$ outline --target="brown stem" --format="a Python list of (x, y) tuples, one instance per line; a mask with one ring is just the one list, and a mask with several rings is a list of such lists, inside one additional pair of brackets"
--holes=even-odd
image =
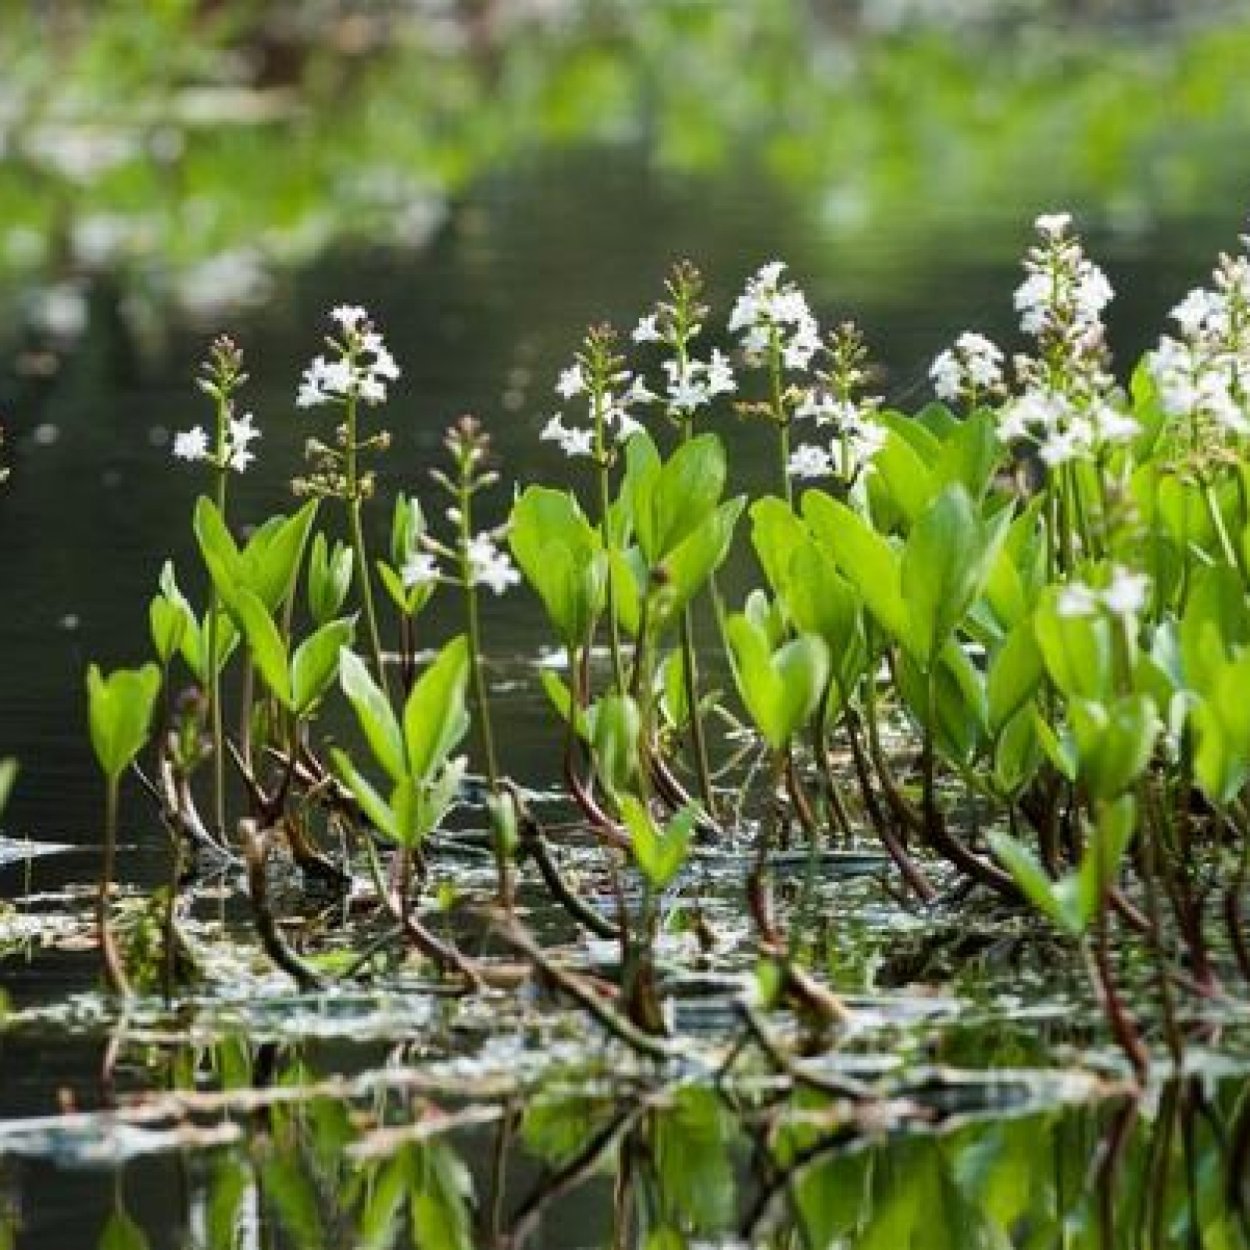
[(269, 842), (269, 831), (261, 829), (255, 820), (246, 819), (239, 822), (239, 831), (246, 864), (250, 900), (259, 937), (266, 952), (275, 965), (294, 979), (302, 992), (322, 987), (322, 977), (296, 955), (284, 938), (269, 906), (265, 871)]
[(607, 1031), (626, 1045), (640, 1053), (659, 1060), (669, 1060), (678, 1053), (672, 1044), (665, 1039), (645, 1032), (608, 1005), (594, 987), (582, 977), (550, 961), (534, 939), (513, 917), (498, 911), (486, 914), (486, 919), (493, 920), (493, 931), (507, 944), (530, 959), (545, 979), (558, 990), (573, 1000)]

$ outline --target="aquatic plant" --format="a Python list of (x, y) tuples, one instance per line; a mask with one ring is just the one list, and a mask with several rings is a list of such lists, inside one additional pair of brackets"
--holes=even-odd
[[(1114, 376), (1101, 318), (1113, 292), (1064, 213), (1041, 216), (1015, 301), (1029, 349), (1012, 357), (971, 331), (932, 363), (939, 401), (907, 415), (874, 396), (868, 346), (850, 322), (823, 337), (803, 293), (776, 261), (754, 274), (728, 317), (742, 369), (719, 349), (694, 354), (711, 316), (697, 269), (683, 261), (631, 335), (634, 364), (609, 326), (592, 327), (556, 389), (572, 405), (541, 428), (590, 479), (524, 489), (504, 522), (481, 530), (477, 498), (500, 482), (481, 426), (464, 417), (447, 434), (451, 471), (434, 470), (452, 531), (438, 538), (415, 495), (396, 497), (388, 560), (368, 561), (360, 512), (376, 486), (359, 458), (389, 441), (358, 429), (362, 410), (384, 401), (400, 372), (363, 308), (335, 309), (337, 334), (305, 374), (299, 403), (343, 411), (334, 446), (311, 439), (312, 470), (296, 489), (344, 500), (346, 541), (329, 531), (315, 500), (235, 541), (224, 508), (224, 479), (253, 433), (236, 427), (237, 348), (215, 347), (210, 376), (218, 404), (215, 449), (185, 446), (214, 469), (216, 499), (200, 498), (193, 523), (211, 589), (207, 614), (193, 610), (167, 565), (149, 615), (161, 669), (184, 664), (218, 710), (221, 672), (237, 664), (238, 735), (201, 739), (202, 704), (169, 719), (156, 747), (164, 818), (185, 837), (228, 857), (241, 845), (251, 864), (281, 843), (308, 874), (342, 890), (361, 848), (395, 935), (471, 986), (492, 974), (423, 922), (418, 894), (441, 821), (467, 791), (467, 759), (451, 756), (474, 716), (503, 912), (472, 913), (619, 1037), (649, 1053), (668, 1053), (655, 964), (659, 904), (703, 842), (753, 845), (742, 883), (761, 967), (761, 1002), (789, 1001), (818, 1038), (845, 1018), (845, 1004), (799, 955), (823, 853), (875, 839), (921, 907), (953, 882), (1039, 916), (1084, 951), (1112, 1032), (1140, 1076), (1151, 1058), (1119, 988), (1117, 945), (1138, 943), (1154, 965), (1164, 1032), (1174, 1059), (1181, 1054), (1177, 993), (1220, 995), (1229, 975), (1250, 976), (1241, 902), (1250, 868), (1250, 725), (1237, 692), (1250, 658), (1250, 486), (1244, 454), (1250, 374), (1250, 260), (1223, 256), (1211, 284), (1176, 307), (1180, 337), (1165, 337), (1122, 385)], [(595, 840), (615, 902), (607, 916), (562, 874), (545, 827), (501, 763), (493, 730), (480, 587), (502, 594), (523, 579), (536, 594), (565, 664), (539, 677), (563, 731), (562, 772), (572, 809)], [(514, 875), (526, 860), (576, 924), (620, 944), (619, 1009), (552, 962), (512, 910)], [(753, 499), (726, 494), (734, 472), (714, 422), (735, 413), (766, 418), (777, 436), (778, 495)], [(249, 802), (239, 835), (205, 836), (194, 799), (196, 768), (219, 752), (232, 759)], [(414, 625), (440, 584), (461, 589), (465, 631), (422, 665)], [(763, 586), (730, 612), (716, 583), (746, 513)], [(807, 841), (807, 872), (797, 905), (784, 924), (770, 898), (773, 863), (798, 830)], [(250, 874), (264, 947), (301, 981), (318, 975), (279, 939), (261, 873)], [(702, 687), (694, 641), (711, 626), (717, 637), (738, 702)], [(348, 739), (323, 740), (341, 693), (388, 788), (377, 790)], [(128, 730), (124, 749), (96, 745), (109, 782), (111, 831), (118, 780), (146, 741)], [(398, 614), (400, 651), (384, 651), (373, 586)], [(365, 616), (371, 666), (353, 652), (352, 590)], [(108, 724), (108, 688), (93, 676), (93, 726)], [(1228, 935), (1228, 958), (1211, 948), (1212, 900)], [(791, 446), (791, 428), (808, 421), (830, 440)], [(159, 671), (148, 667), (138, 708), (154, 699)], [(105, 949), (109, 982), (124, 984), (118, 955)]]

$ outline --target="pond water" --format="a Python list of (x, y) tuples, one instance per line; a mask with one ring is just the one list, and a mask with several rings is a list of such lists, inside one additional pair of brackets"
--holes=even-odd
[[(771, 112), (787, 64), (771, 65), (706, 157), (674, 161), (673, 137), (698, 135), (699, 112), (668, 123), (675, 63), (656, 53), (661, 84), (638, 100), (590, 55), (606, 56), (592, 33), (561, 36), (592, 63), (573, 79), (607, 94), (602, 130), (522, 143), (447, 182), (419, 247), (363, 241), (351, 231), (269, 271), (263, 301), (205, 315), (145, 289), (142, 266), (69, 267), (83, 324), (66, 336), (32, 315), (6, 335), (0, 401), (12, 478), (0, 494), (0, 752), (22, 760), (21, 783), (2, 819), (9, 838), (60, 845), (54, 855), (1, 857), (0, 982), (16, 1015), (0, 1029), (0, 1247), (633, 1246), (733, 1245), (903, 1247), (1249, 1246), (1250, 1082), (1240, 1021), (1193, 1019), (1192, 1075), (1159, 1084), (1145, 1104), (1128, 1098), (1078, 965), (1028, 943), (1010, 918), (900, 911), (872, 873), (828, 872), (819, 913), (842, 918), (812, 940), (826, 967), (862, 1010), (855, 1032), (795, 1084), (735, 1071), (723, 1029), (750, 962), (736, 937), (741, 907), (709, 858), (681, 888), (683, 908), (698, 903), (724, 940), (704, 984), (680, 982), (673, 998), (693, 1037), (690, 1053), (661, 1071), (628, 1057), (538, 990), (454, 1001), (424, 981), (382, 978), (350, 993), (300, 997), (254, 957), (235, 883), (203, 883), (193, 909), (198, 934), (222, 940), (211, 992), (168, 1011), (149, 998), (119, 1020), (94, 998), (98, 958), (84, 938), (103, 799), (85, 736), (84, 665), (139, 662), (147, 652), (144, 606), (167, 554), (198, 592), (188, 511), (200, 482), (170, 457), (170, 435), (209, 416), (191, 380), (213, 331), (228, 330), (246, 349), (254, 380), (246, 394), (264, 432), (258, 465), (236, 488), (236, 516), (258, 519), (282, 504), (315, 419), (294, 409), (294, 389), (333, 303), (361, 302), (375, 314), (405, 374), (381, 420), (393, 434), (382, 486), (423, 490), (448, 423), (463, 411), (484, 419), (509, 481), (562, 483), (567, 467), (536, 434), (554, 407), (553, 382), (590, 322), (629, 326), (654, 299), (673, 259), (695, 259), (720, 310), (761, 261), (785, 257), (825, 325), (851, 315), (865, 327), (888, 402), (914, 406), (928, 396), (927, 362), (963, 328), (1014, 342), (1011, 296), (1033, 213), (1062, 204), (1076, 211), (1119, 294), (1109, 321), (1120, 361), (1132, 361), (1242, 223), (1250, 148), (1223, 142), (1240, 122), (1197, 109), (1192, 151), (1175, 135), (1128, 167), (1089, 86), (1071, 120), (1105, 128), (1106, 171), (1068, 157), (1001, 151), (1010, 130), (951, 150), (954, 168), (888, 181), (916, 137), (853, 132), (821, 151), (856, 168), (877, 199), (796, 159), (775, 133), (798, 120)], [(486, 609), (504, 770), (540, 792), (558, 783), (558, 732), (531, 665), (544, 639), (530, 600), (520, 591)], [(127, 796), (121, 876), (133, 897), (167, 878), (166, 836), (138, 793)], [(735, 489), (772, 487), (765, 430), (727, 427)], [(64, 272), (7, 273), (3, 304), (20, 309), (31, 289), (61, 290)], [(1162, 57), (1190, 35), (1169, 25), (1133, 29), (1142, 56)], [(489, 874), (479, 860), (451, 861), (437, 870), (463, 886)], [(537, 923), (557, 941), (572, 940), (530, 884)], [(446, 637), (455, 619), (441, 607), (422, 620), (431, 638)], [(1233, 25), (1223, 57), (1235, 61), (1247, 34)], [(724, 590), (735, 600), (748, 573), (730, 569)]]

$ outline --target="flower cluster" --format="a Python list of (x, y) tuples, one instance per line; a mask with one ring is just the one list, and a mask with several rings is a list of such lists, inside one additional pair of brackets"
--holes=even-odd
[(497, 596), (505, 593), (509, 587), (520, 583), (521, 577), (508, 554), (499, 548), (496, 535), (490, 533), (480, 533), (469, 538), (466, 548), (470, 585), (487, 585)]
[(781, 280), (786, 265), (780, 261), (773, 261), (763, 266), (748, 280), (731, 313), (729, 331), (741, 334), (741, 346), (747, 363), (754, 366), (766, 364), (776, 354), (786, 369), (801, 372), (807, 369), (821, 345), (819, 327), (802, 292), (794, 283)]
[(708, 310), (701, 300), (703, 281), (698, 269), (688, 261), (679, 261), (673, 268), (665, 282), (666, 298), (660, 300), (652, 311), (640, 318), (632, 334), (633, 341), (640, 344), (656, 343), (665, 345), (672, 354), (662, 365), (666, 381), (663, 395), (655, 398), (665, 405), (669, 416), (677, 422), (689, 422), (718, 396), (733, 393), (737, 386), (729, 359), (720, 349), (713, 349), (707, 361), (691, 355), (691, 345), (700, 336)]
[(1006, 442), (1023, 441), (1035, 444), (1038, 457), (1048, 468), (1055, 468), (1073, 461), (1090, 459), (1107, 446), (1128, 441), (1139, 433), (1138, 421), (1109, 399), (1099, 399), (1084, 405), (1075, 403), (1070, 395), (1058, 388), (1029, 388), (1005, 406), (999, 426), (999, 435)]
[(1166, 416), (1184, 421), (1196, 451), (1212, 442), (1218, 444), (1228, 436), (1250, 435), (1250, 256), (1250, 236), (1243, 236), (1243, 255), (1222, 255), (1213, 275), (1213, 289), (1198, 288), (1190, 292), (1170, 313), (1179, 328), (1179, 337), (1164, 336), (1147, 359), (1147, 365)]
[(250, 450), (250, 444), (261, 436), (250, 412), (240, 417), (228, 416), (219, 448), (212, 449), (209, 436), (201, 425), (176, 433), (173, 444), (173, 456), (191, 462), (204, 461), (221, 470), (228, 469), (243, 473), (255, 459), (255, 453)]
[(173, 442), (173, 457), (191, 462), (206, 462), (219, 472), (234, 471), (243, 474), (256, 457), (250, 445), (261, 436), (251, 413), (236, 417), (235, 394), (248, 379), (243, 370), (243, 352), (231, 338), (221, 334), (212, 343), (198, 379), (199, 388), (213, 399), (216, 409), (216, 433), (211, 436), (201, 425), (176, 433)]
[(718, 349), (713, 349), (708, 361), (703, 361), (690, 357), (665, 360), (663, 364), (667, 382), (665, 398), (671, 412), (678, 417), (689, 417), (710, 404), (717, 396), (734, 392), (737, 388), (731, 365), (727, 356)]
[(960, 335), (953, 346), (942, 351), (934, 360), (930, 370), (930, 376), (939, 399), (952, 404), (964, 401), (973, 409), (982, 401), (1002, 392), (1004, 386), (1003, 369), (1003, 353), (991, 340), (976, 332), (966, 332)]
[(642, 380), (624, 369), (624, 359), (615, 353), (615, 332), (608, 326), (592, 327), (575, 362), (560, 373), (555, 390), (565, 400), (583, 399), (586, 406), (585, 418), (575, 424), (567, 424), (564, 414), (558, 412), (549, 418), (540, 433), (541, 440), (556, 442), (567, 457), (589, 457), (603, 463), (610, 458), (612, 445), (622, 445), (643, 426), (629, 411), (639, 405), (655, 402), (657, 397)]
[(1082, 582), (1070, 582), (1061, 589), (1056, 606), (1059, 615), (1065, 617), (1089, 617), (1104, 611), (1117, 617), (1136, 618), (1146, 606), (1151, 587), (1149, 578), (1143, 573), (1116, 564), (1111, 570), (1109, 581), (1105, 588), (1096, 588)]
[[(510, 587), (519, 583), (521, 578), (509, 555), (498, 546), (499, 536), (494, 533), (479, 533), (468, 539), (465, 549), (469, 586), (485, 585), (498, 595), (505, 593)], [(406, 589), (430, 585), (443, 581), (459, 581), (459, 577), (447, 577), (443, 572), (439, 560), (439, 553), (450, 559), (455, 553), (439, 545), (437, 550), (423, 550), (412, 553), (401, 570), (402, 583)], [(448, 519), (457, 525), (461, 522), (458, 509), (450, 508), (447, 512)]]
[(327, 337), (327, 345), (334, 354), (330, 357), (318, 354), (304, 372), (296, 399), (297, 406), (304, 408), (327, 404), (344, 404), (354, 399), (372, 405), (382, 404), (387, 396), (387, 384), (398, 379), (401, 371), (364, 308), (352, 305), (340, 305), (331, 310), (330, 317), (337, 324), (340, 337)]
[(1101, 313), (1114, 295), (1103, 271), (1086, 258), (1079, 238), (1070, 232), (1071, 218), (1066, 212), (1040, 216), (1035, 224), (1041, 237), (1023, 261), (1027, 277), (1014, 295), (1023, 330), (1038, 340), (1036, 356), (1020, 355), (1013, 361), (1020, 392), (1003, 406), (999, 435), (1006, 441), (1024, 441), (1034, 443), (1040, 461), (1050, 468), (1097, 456), (1107, 446), (1132, 440), (1140, 428), (1114, 389)]
[[(454, 477), (434, 468), (430, 475), (456, 501), (445, 512), (455, 531), (454, 543), (443, 543), (424, 531), (421, 521), (412, 525), (413, 541), (399, 574), (407, 590), (443, 581), (458, 584), (468, 589), (484, 584), (499, 596), (522, 580), (509, 555), (498, 546), (507, 526), (472, 533), (472, 503), (474, 496), (498, 482), (498, 473), (489, 467), (490, 440), (475, 417), (464, 416), (451, 426), (444, 440), (456, 469)], [(452, 571), (446, 574), (440, 560)]]
[(1113, 298), (1114, 292), (1104, 273), (1084, 255), (1080, 239), (1070, 231), (1072, 216), (1066, 213), (1041, 214), (1034, 223), (1041, 239), (1027, 254), (1024, 264), (1026, 278), (1015, 292), (1014, 305), (1021, 318), (1021, 329), (1027, 334), (1040, 340), (1051, 338), (1078, 340), (1091, 335), (1102, 341), (1101, 313)]
[(809, 420), (831, 432), (828, 445), (801, 444), (790, 457), (786, 469), (793, 478), (814, 478), (835, 476), (850, 484), (869, 470), (871, 463), (886, 441), (886, 431), (875, 418), (883, 400), (864, 392), (869, 381), (868, 354), (861, 332), (852, 322), (845, 322), (832, 332), (823, 350), (829, 358), (829, 367), (819, 372), (817, 385), (804, 389), (794, 412), (795, 420)]

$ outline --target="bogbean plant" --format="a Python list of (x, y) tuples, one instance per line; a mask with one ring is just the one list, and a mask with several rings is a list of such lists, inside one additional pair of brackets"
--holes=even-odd
[[(1227, 971), (1211, 953), (1211, 916), (1223, 916), (1236, 969), (1250, 980), (1241, 904), (1250, 869), (1250, 533), (1250, 257), (1221, 256), (1211, 288), (1192, 292), (1171, 314), (1177, 326), (1121, 385), (1112, 373), (1102, 318), (1112, 290), (1062, 213), (1040, 217), (1015, 302), (1026, 347), (1012, 358), (979, 333), (964, 333), (931, 367), (938, 401), (908, 415), (874, 394), (864, 338), (848, 323), (823, 336), (803, 294), (775, 261), (751, 277), (728, 318), (738, 357), (702, 345), (709, 316), (697, 270), (683, 262), (632, 334), (634, 363), (610, 327), (594, 326), (555, 387), (565, 406), (540, 432), (588, 471), (567, 489), (528, 485), (502, 525), (476, 531), (477, 497), (497, 482), (481, 427), (465, 418), (448, 433), (449, 536), (436, 538), (416, 497), (395, 500), (389, 558), (370, 563), (361, 516), (376, 483), (362, 461), (390, 443), (365, 420), (399, 374), (378, 330), (361, 308), (334, 309), (335, 334), (303, 378), (299, 406), (340, 410), (337, 430), (308, 440), (312, 470), (296, 487), (313, 500), (236, 544), (225, 507), (228, 474), (245, 469), (256, 426), (235, 411), (245, 374), (233, 344), (215, 344), (204, 386), (215, 402), (216, 432), (179, 435), (176, 454), (209, 465), (211, 490), (195, 507), (195, 529), (210, 586), (206, 611), (195, 611), (167, 565), (150, 616), (164, 685), (191, 677), (199, 697), (163, 705), (156, 785), (170, 827), (228, 855), (236, 847), (218, 781), (211, 830), (196, 811), (197, 770), (231, 760), (248, 796), (250, 822), (286, 842), (302, 865), (326, 865), (325, 831), (337, 827), (367, 852), (383, 902), (425, 953), (473, 981), (483, 970), (421, 927), (415, 898), (426, 844), (460, 789), (471, 704), (500, 868), (500, 902), (510, 906), (512, 860), (531, 855), (553, 894), (590, 930), (621, 942), (623, 1037), (664, 1031), (653, 968), (660, 900), (699, 840), (755, 840), (745, 887), (770, 985), (828, 1025), (843, 1009), (801, 966), (802, 928), (785, 933), (768, 894), (770, 856), (797, 828), (810, 841), (809, 888), (823, 849), (876, 838), (919, 905), (969, 882), (1012, 906), (1029, 905), (1085, 950), (1116, 1037), (1139, 1070), (1147, 1056), (1117, 988), (1111, 932), (1140, 937), (1153, 957), (1168, 1040), (1178, 1050), (1176, 993), (1218, 994)], [(618, 897), (611, 915), (590, 906), (559, 872), (543, 830), (500, 769), (491, 722), (477, 591), (505, 591), (522, 576), (539, 598), (566, 664), (540, 676), (563, 728), (563, 773), (569, 796), (602, 846)], [(777, 492), (751, 501), (729, 492), (730, 466), (717, 424), (734, 415), (762, 420), (776, 440)], [(737, 721), (701, 678), (694, 638), (714, 622), (764, 767), (734, 771), (741, 734), (710, 740), (710, 724)], [(100, 745), (117, 701), (92, 677), (93, 730), (111, 791), (140, 746), (138, 701)], [(421, 670), (417, 619), (440, 585), (462, 588), (466, 629)], [(738, 608), (723, 603), (715, 575), (746, 528), (764, 580)], [(317, 723), (337, 690), (352, 708), (369, 752), (321, 748)], [(737, 820), (717, 788), (765, 778), (756, 821)], [(621, 872), (632, 867), (643, 884), (641, 905), (628, 903)], [(345, 505), (337, 534), (318, 503), (329, 495)], [(108, 978), (120, 975), (101, 907)], [(511, 916), (513, 945), (543, 959)], [(389, 870), (377, 863), (377, 844), (394, 850)], [(155, 668), (128, 679), (154, 690)]]

